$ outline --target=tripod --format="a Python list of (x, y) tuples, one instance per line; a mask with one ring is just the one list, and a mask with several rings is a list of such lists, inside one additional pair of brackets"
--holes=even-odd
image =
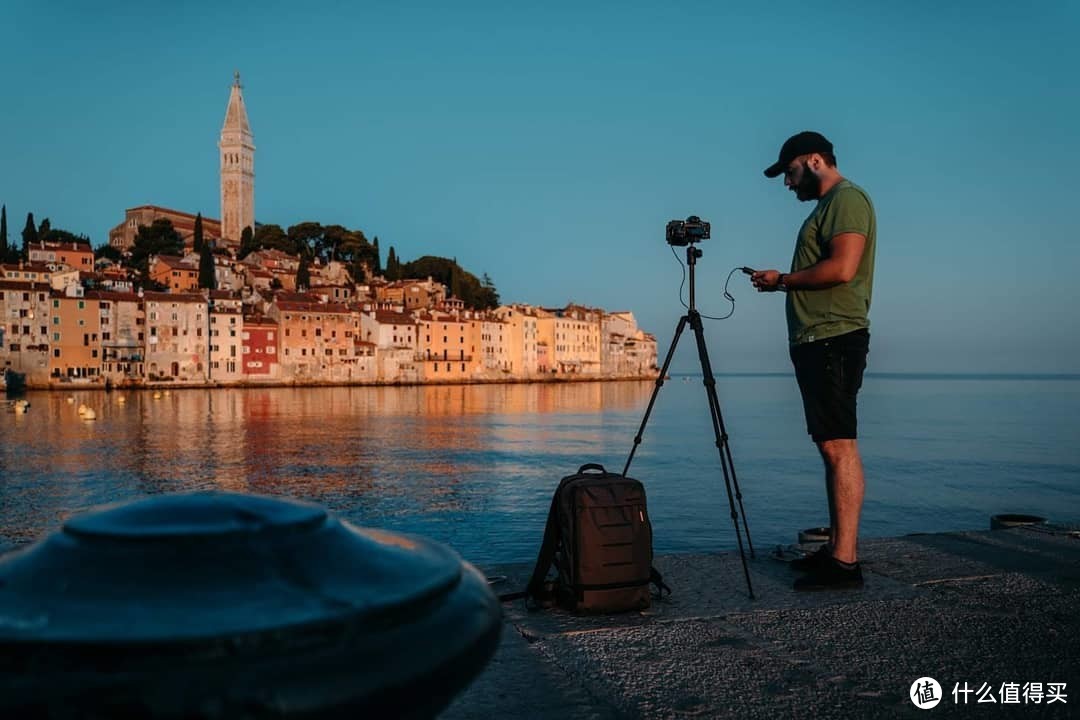
[(694, 246), (694, 240), (690, 238), (686, 251), (689, 270), (689, 301), (688, 312), (680, 318), (671, 344), (660, 372), (630, 453), (621, 475), (626, 476), (642, 437), (659, 392), (662, 387), (680, 337), (687, 324), (693, 329), (696, 339), (698, 353), (715, 436), (715, 445), (719, 450), (722, 472), (750, 599), (754, 599), (740, 528), (739, 518), (741, 514), (751, 558), (755, 557), (744, 510), (741, 491), (739, 487), (721, 411), (704, 335), (701, 317), (695, 306), (695, 268), (697, 259), (702, 256), (702, 251)]

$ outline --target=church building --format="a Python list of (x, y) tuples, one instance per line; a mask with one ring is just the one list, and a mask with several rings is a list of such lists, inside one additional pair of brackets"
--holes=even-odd
[[(239, 72), (235, 72), (218, 146), (220, 159), (220, 219), (203, 216), (203, 238), (221, 241), (230, 246), (238, 248), (243, 228), (254, 227), (254, 143), (243, 97)], [(130, 249), (134, 243), (140, 225), (150, 225), (155, 220), (164, 218), (169, 220), (188, 246), (192, 243), (196, 214), (155, 205), (142, 205), (125, 210), (124, 221), (109, 231), (109, 244), (122, 251)]]

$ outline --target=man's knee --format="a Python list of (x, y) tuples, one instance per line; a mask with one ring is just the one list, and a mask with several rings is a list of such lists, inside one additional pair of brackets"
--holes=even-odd
[(834, 439), (830, 440), (819, 441), (817, 444), (819, 451), (824, 459), (830, 466), (835, 467), (845, 461), (858, 456), (857, 443), (856, 439)]

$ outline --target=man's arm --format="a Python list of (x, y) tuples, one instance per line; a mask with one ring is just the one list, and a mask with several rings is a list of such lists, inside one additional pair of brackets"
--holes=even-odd
[[(867, 238), (861, 233), (848, 232), (839, 234), (832, 238), (830, 255), (811, 266), (796, 272), (783, 274), (784, 285), (786, 289), (809, 290), (817, 290), (830, 288), (848, 282), (854, 278), (860, 263)], [(755, 272), (751, 277), (752, 284), (760, 291), (774, 291), (779, 289), (781, 274), (778, 270), (766, 270)]]

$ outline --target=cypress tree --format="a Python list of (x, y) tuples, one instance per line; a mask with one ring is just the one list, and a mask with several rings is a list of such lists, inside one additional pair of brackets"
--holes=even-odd
[(199, 288), (216, 289), (216, 281), (213, 257), (209, 245), (204, 243), (200, 251), (199, 274)]
[(450, 274), (449, 291), (452, 298), (462, 299), (462, 292), (460, 274), (460, 269), (455, 262), (450, 268)]
[(391, 244), (389, 253), (387, 253), (387, 270), (386, 274), (387, 280), (400, 280), (397, 276), (401, 268), (400, 264), (397, 260), (397, 255), (394, 251), (394, 246)]
[(7, 262), (9, 253), (7, 226), (6, 205), (3, 205), (0, 209), (0, 262)]
[(296, 288), (298, 292), (307, 290), (310, 284), (310, 273), (308, 267), (308, 263), (306, 254), (302, 253), (300, 258), (300, 262), (296, 276)]
[(22, 240), (23, 240), (21, 257), (25, 260), (29, 258), (29, 249), (37, 240), (37, 229), (32, 212), (28, 213), (26, 224), (22, 232)]
[(378, 236), (375, 236), (373, 242), (375, 261), (375, 267), (372, 268), (372, 275), (378, 275), (382, 274), (381, 255)]
[(200, 254), (200, 269), (202, 264), (202, 253), (204, 245), (202, 217), (201, 219), (201, 212), (197, 214), (194, 226), (193, 237), (193, 251)]
[[(255, 239), (254, 234), (251, 226), (246, 226), (242, 231), (238, 259), (242, 259), (252, 252), (261, 249)], [(272, 226), (274, 227), (281, 231), (277, 226)], [(266, 226), (261, 226), (265, 228)]]

